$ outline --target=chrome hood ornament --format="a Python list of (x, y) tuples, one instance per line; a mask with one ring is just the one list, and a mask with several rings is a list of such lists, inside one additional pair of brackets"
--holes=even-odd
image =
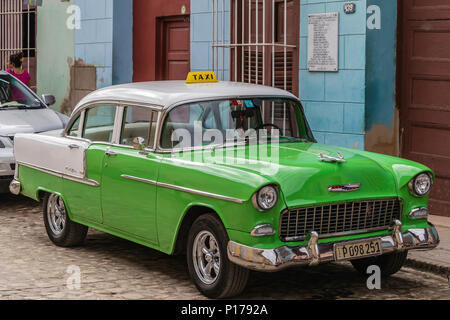
[(326, 155), (325, 155), (322, 153), (320, 153), (319, 157), (320, 161), (324, 162), (333, 163), (345, 163), (346, 161), (343, 156), (339, 151), (338, 153), (338, 157), (334, 157)]

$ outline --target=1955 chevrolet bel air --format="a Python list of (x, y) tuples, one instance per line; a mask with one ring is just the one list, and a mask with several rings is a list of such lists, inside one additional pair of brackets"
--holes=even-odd
[(43, 218), (49, 238), (58, 246), (70, 247), (83, 243), (89, 227), (103, 231), (170, 254), (186, 254), (189, 272), (197, 288), (207, 297), (220, 298), (235, 296), (245, 289), (250, 269), (271, 272), (298, 265), (314, 265), (324, 262), (349, 260), (359, 272), (365, 273), (369, 265), (378, 265), (385, 276), (393, 274), (401, 268), (410, 249), (432, 249), (440, 243), (437, 231), (428, 221), (428, 196), (434, 177), (432, 171), (423, 165), (399, 158), (361, 151), (318, 144), (312, 135), (299, 100), (289, 92), (269, 87), (232, 82), (188, 83), (177, 80), (120, 85), (98, 90), (85, 97), (75, 108), (66, 129), (60, 136), (37, 134), (18, 134), (15, 138), (16, 173), (9, 190), (43, 202)]

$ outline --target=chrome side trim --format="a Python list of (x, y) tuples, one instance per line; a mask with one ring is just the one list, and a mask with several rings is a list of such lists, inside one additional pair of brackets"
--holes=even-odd
[(27, 167), (36, 170), (64, 179), (84, 184), (95, 187), (99, 187), (101, 185), (96, 181), (91, 179), (74, 177), (63, 173), (58, 172), (48, 169), (22, 162), (17, 162), (17, 165), (19, 165)]
[(144, 183), (152, 185), (157, 185), (157, 183), (156, 181), (140, 178), (128, 175), (122, 174), (121, 177), (125, 179), (127, 179)]
[(136, 181), (148, 184), (154, 185), (165, 188), (184, 192), (188, 193), (207, 197), (222, 200), (239, 204), (241, 204), (244, 202), (242, 200), (234, 198), (221, 195), (215, 194), (194, 189), (173, 185), (159, 182), (152, 180), (145, 179), (124, 174), (120, 176), (123, 178)]
[[(312, 234), (308, 245), (304, 246), (284, 246), (272, 249), (262, 249), (246, 246), (233, 241), (229, 241), (227, 252), (229, 260), (234, 263), (249, 269), (267, 272), (272, 272), (279, 271), (288, 267), (299, 265), (313, 265), (321, 263), (335, 261), (334, 248), (335, 244), (343, 241), (317, 244), (315, 236)], [(410, 229), (403, 233), (394, 232), (394, 234), (377, 237), (369, 237), (357, 239), (357, 241), (362, 241), (372, 239), (380, 239), (381, 243), (382, 254), (388, 253), (401, 250), (429, 250), (437, 247), (440, 241), (438, 234), (434, 226), (430, 224), (430, 227), (422, 229)]]

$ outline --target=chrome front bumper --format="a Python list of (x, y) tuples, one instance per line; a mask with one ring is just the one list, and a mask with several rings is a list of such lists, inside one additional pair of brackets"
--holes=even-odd
[[(298, 246), (294, 247), (284, 246), (274, 249), (260, 249), (247, 246), (231, 241), (228, 244), (228, 257), (230, 261), (246, 268), (259, 271), (272, 272), (277, 271), (291, 266), (302, 265), (308, 265), (312, 266), (321, 263), (335, 261), (334, 247), (337, 242), (318, 244), (318, 236), (316, 232), (312, 232), (307, 246)], [(360, 241), (375, 238), (381, 239), (382, 249), (382, 254), (389, 253), (395, 251), (419, 249), (431, 249), (436, 247), (439, 243), (439, 237), (437, 231), (434, 226), (424, 229), (411, 229), (404, 233), (401, 232), (401, 222), (396, 220), (393, 234), (380, 237), (372, 237), (357, 239)], [(350, 239), (348, 242), (355, 241)]]

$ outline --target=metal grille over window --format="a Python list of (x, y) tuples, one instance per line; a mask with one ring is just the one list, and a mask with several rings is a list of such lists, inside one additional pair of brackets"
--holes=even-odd
[(36, 7), (33, 1), (13, 0), (0, 0), (0, 69), (6, 71), (10, 55), (16, 53), (23, 52), (24, 56), (23, 67), (29, 72), (31, 77), (30, 86), (36, 92)]
[[(230, 80), (235, 81), (267, 85), (286, 90), (298, 95), (298, 85), (299, 35), (300, 15), (299, 0), (229, 0), (230, 9), (225, 8), (225, 0), (211, 0), (213, 9), (212, 20), (213, 27), (212, 36), (213, 41), (212, 50), (213, 68), (223, 81), (227, 67), (225, 57), (229, 56)], [(230, 16), (230, 39), (227, 44), (225, 34), (225, 27), (226, 15)]]
[(308, 234), (312, 231), (316, 231), (320, 237), (327, 237), (331, 236), (389, 229), (395, 219), (400, 219), (402, 211), (401, 201), (398, 199), (387, 199), (385, 200), (378, 200), (351, 202), (301, 208), (289, 210), (282, 213), (280, 220), (280, 236), (283, 241), (292, 241), (305, 239)]

